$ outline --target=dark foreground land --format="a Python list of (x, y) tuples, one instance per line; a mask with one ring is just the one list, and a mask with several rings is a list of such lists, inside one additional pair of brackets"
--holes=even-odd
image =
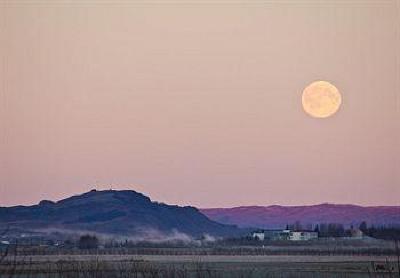
[(0, 266), (0, 277), (39, 277), (55, 277), (66, 278), (79, 277), (144, 278), (149, 277), (153, 278), (162, 277), (205, 277), (209, 278), (220, 277), (308, 277), (399, 277), (396, 257), (365, 256), (322, 256), (288, 255), (248, 256), (208, 255), (57, 255), (45, 256), (18, 256), (10, 258)]
[(227, 277), (240, 278), (248, 277), (253, 278), (276, 277), (282, 278), (323, 277), (329, 278), (338, 277), (376, 277), (399, 278), (400, 255), (394, 242), (366, 239), (364, 240), (321, 240), (309, 242), (269, 242), (265, 247), (261, 241), (258, 245), (237, 246), (214, 244), (207, 246), (184, 245), (180, 246), (158, 246), (150, 245), (130, 247), (115, 247), (84, 250), (77, 248), (72, 248), (48, 246), (21, 246), (9, 249), (6, 257), (0, 260), (0, 278), (76, 278), (202, 278), (223, 278)]

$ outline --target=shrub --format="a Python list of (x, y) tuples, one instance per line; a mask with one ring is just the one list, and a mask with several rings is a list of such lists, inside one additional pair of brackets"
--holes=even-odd
[(80, 237), (78, 244), (79, 249), (97, 249), (99, 244), (98, 238), (95, 236), (88, 235), (84, 235)]

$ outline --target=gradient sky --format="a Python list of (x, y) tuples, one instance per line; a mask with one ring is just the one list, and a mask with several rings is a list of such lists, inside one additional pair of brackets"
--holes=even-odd
[[(92, 189), (132, 189), (143, 192), (158, 201), (203, 207), (282, 204), (297, 205), (327, 202), (372, 205), (400, 205), (400, 5), (398, 0), (350, 1), (248, 1), (244, 4), (238, 1), (152, 3), (119, 1), (119, 3), (87, 1), (80, 2), (64, 1), (54, 4), (44, 1), (1, 1), (0, 6), (0, 136), (0, 205), (33, 204), (42, 199), (56, 200)], [(343, 102), (338, 114), (326, 119), (313, 119), (304, 112), (301, 105), (301, 91), (314, 80), (329, 80), (342, 92)]]

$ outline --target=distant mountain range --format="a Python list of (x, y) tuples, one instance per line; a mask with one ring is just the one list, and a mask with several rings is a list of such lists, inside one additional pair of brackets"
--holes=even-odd
[(368, 225), (389, 225), (393, 224), (400, 225), (400, 207), (396, 206), (384, 206), (366, 207), (351, 205), (319, 204), (321, 205), (301, 206), (280, 206), (276, 205), (270, 206), (248, 206), (229, 208), (216, 208), (200, 209), (200, 211), (213, 220), (221, 223), (238, 225), (240, 227), (280, 228), (284, 228), (288, 224), (293, 224), (298, 221), (305, 225), (307, 224), (330, 223), (340, 223), (346, 226), (352, 225), (357, 226), (363, 221), (366, 221)]
[(298, 221), (305, 225), (323, 223), (341, 223), (347, 226), (353, 225), (357, 226), (364, 220), (370, 225), (379, 225), (400, 224), (400, 207), (364, 207), (352, 205), (341, 205), (325, 204), (309, 206), (252, 206), (244, 207), (199, 209), (189, 206), (184, 207), (154, 202), (148, 197), (138, 192), (126, 190), (119, 191), (115, 190), (93, 191), (70, 197), (56, 202), (44, 200), (37, 205), (29, 206), (0, 207), (0, 232), (7, 226), (12, 231), (22, 233), (77, 233), (96, 232), (102, 234), (139, 237), (144, 239), (161, 238), (182, 239), (202, 237), (206, 235), (215, 236), (234, 236), (243, 235), (249, 232), (249, 228), (283, 228), (288, 224), (293, 224)]
[(41, 201), (38, 205), (28, 206), (0, 207), (0, 229), (7, 226), (11, 229), (27, 232), (68, 232), (75, 231), (80, 232), (89, 231), (107, 234), (130, 236), (140, 236), (146, 239), (153, 237), (171, 236), (175, 238), (182, 236), (199, 237), (207, 234), (213, 236), (239, 235), (243, 231), (234, 226), (221, 224), (210, 220), (197, 209), (189, 206), (183, 207), (154, 202), (142, 194), (134, 191), (116, 191), (112, 190), (102, 191), (94, 190), (83, 194), (71, 197), (57, 202), (47, 201)]

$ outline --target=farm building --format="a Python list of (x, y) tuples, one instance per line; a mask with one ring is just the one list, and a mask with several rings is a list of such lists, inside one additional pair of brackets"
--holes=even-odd
[(317, 239), (318, 237), (318, 233), (313, 231), (291, 231), (289, 235), (289, 240), (294, 241), (304, 241), (308, 240)]
[(364, 234), (363, 233), (360, 229), (356, 229), (352, 228), (350, 232), (351, 232), (351, 237), (356, 239), (360, 239), (363, 238)]
[(259, 230), (261, 231), (256, 231), (252, 233), (252, 238), (254, 238), (254, 239), (263, 241), (265, 239), (265, 235), (264, 230)]
[(290, 230), (265, 230), (264, 232), (266, 241), (267, 240), (289, 240)]
[(302, 241), (316, 239), (318, 238), (318, 233), (313, 231), (293, 231), (286, 229), (284, 230), (260, 230), (253, 232), (251, 236), (256, 239), (261, 240), (272, 240), (270, 241), (281, 240)]

